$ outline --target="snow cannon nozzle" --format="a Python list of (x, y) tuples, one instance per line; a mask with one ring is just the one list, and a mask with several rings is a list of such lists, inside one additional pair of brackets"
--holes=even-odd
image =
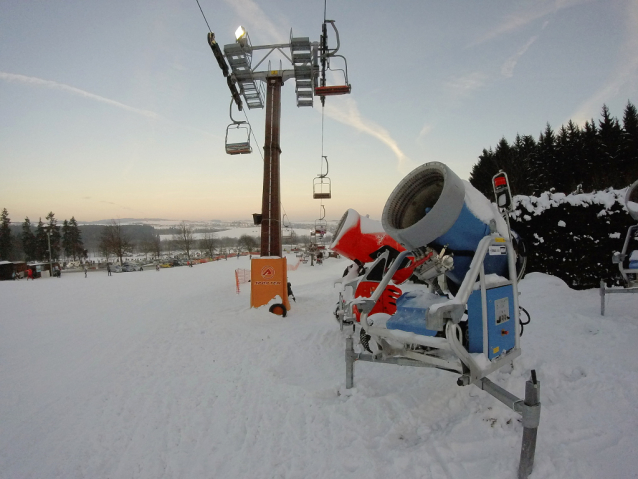
[[(383, 210), (382, 219), (383, 228), (392, 238), (411, 251), (427, 245), (437, 251), (442, 251), (447, 245), (446, 254), (454, 255), (454, 268), (446, 275), (455, 283), (460, 284), (469, 268), (473, 256), (481, 239), (492, 233), (494, 224), (502, 226), (495, 229), (508, 237), (506, 224), (489, 200), (470, 184), (461, 180), (453, 171), (441, 162), (431, 162), (418, 167), (406, 176), (396, 187), (389, 197)], [(490, 272), (507, 277), (505, 255)]]

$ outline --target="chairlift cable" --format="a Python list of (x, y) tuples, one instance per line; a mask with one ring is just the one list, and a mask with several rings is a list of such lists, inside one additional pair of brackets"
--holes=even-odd
[[(206, 18), (201, 6), (199, 2), (199, 0), (196, 0), (197, 3), (204, 19), (209, 29), (209, 32), (212, 33), (212, 30)], [(324, 16), (325, 18), (325, 13)]]
[(264, 157), (261, 148), (260, 148), (254, 133), (254, 129), (253, 129), (247, 116), (246, 111), (244, 108), (242, 111), (250, 128), (251, 134), (255, 143), (256, 148), (257, 146), (258, 151), (260, 154), (262, 161), (264, 161)]

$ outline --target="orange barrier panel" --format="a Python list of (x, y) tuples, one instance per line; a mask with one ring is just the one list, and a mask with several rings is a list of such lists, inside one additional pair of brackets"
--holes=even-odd
[(288, 299), (287, 278), (287, 263), (286, 258), (270, 257), (272, 258), (253, 258), (251, 261), (251, 307), (256, 308), (265, 305), (278, 296), (280, 297), (280, 302), (285, 306), (286, 310), (290, 310), (290, 304)]
[(299, 260), (294, 266), (292, 265), (288, 265), (287, 268), (288, 271), (296, 271), (301, 263), (301, 260)]
[(240, 292), (240, 284), (243, 284), (251, 281), (250, 280), (251, 271), (246, 269), (236, 269), (235, 272), (236, 281), (237, 293), (238, 295)]

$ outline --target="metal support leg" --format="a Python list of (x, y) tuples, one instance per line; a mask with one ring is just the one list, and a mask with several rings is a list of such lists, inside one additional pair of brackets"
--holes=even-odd
[(354, 369), (355, 355), (353, 347), (353, 338), (350, 336), (346, 338), (346, 348), (345, 352), (346, 366), (346, 389), (350, 389), (353, 387)]
[(522, 412), (523, 426), (524, 426), (518, 477), (520, 479), (527, 479), (533, 468), (535, 453), (537, 434), (537, 430), (540, 419), (540, 404), (539, 400), (540, 394), (540, 385), (537, 380), (535, 370), (532, 370), (532, 378), (526, 382), (524, 407)]
[(604, 316), (605, 304), (605, 293), (606, 285), (603, 279), (600, 282), (600, 287), (601, 307), (601, 315)]

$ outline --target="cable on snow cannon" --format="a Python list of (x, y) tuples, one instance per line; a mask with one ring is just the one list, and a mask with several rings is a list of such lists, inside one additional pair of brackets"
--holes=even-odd
[[(375, 259), (358, 277), (348, 274), (341, 281), (343, 286), (335, 312), (343, 331), (345, 324), (352, 325), (346, 330), (346, 388), (354, 387), (354, 366), (357, 361), (436, 368), (460, 374), (456, 382), (460, 386), (475, 385), (490, 394), (521, 415), (524, 428), (518, 477), (526, 477), (532, 472), (537, 428), (540, 420), (540, 386), (534, 370), (526, 385), (524, 401), (487, 379), (488, 374), (508, 365), (521, 354), (520, 341), (521, 330), (518, 285), (520, 263), (514, 245), (515, 237), (501, 213), (506, 214), (511, 193), (506, 175), (502, 171), (493, 178), (498, 205), (493, 204), (467, 181), (463, 181), (443, 163), (431, 162), (416, 168), (399, 183), (389, 197), (383, 211), (381, 228), (374, 229), (367, 219), (350, 210), (343, 216), (331, 248), (360, 263)], [(390, 283), (402, 268), (413, 273), (426, 286), (408, 285), (405, 293)], [(354, 339), (357, 328), (361, 353), (354, 351)]]

